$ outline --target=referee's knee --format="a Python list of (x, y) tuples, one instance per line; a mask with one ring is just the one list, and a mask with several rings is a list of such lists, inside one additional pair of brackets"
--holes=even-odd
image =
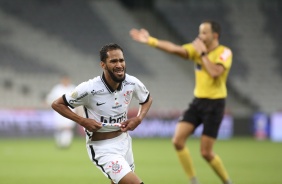
[(172, 138), (172, 143), (175, 149), (178, 150), (182, 150), (183, 149), (185, 144), (181, 143), (183, 142), (174, 138)]

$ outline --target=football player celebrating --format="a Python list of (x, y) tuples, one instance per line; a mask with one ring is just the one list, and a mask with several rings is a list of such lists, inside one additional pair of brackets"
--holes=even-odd
[[(135, 168), (132, 149), (132, 141), (130, 136), (127, 131), (132, 131), (140, 124), (147, 113), (152, 103), (152, 99), (149, 92), (141, 81), (135, 77), (126, 73), (126, 65), (123, 53), (123, 49), (117, 44), (106, 44), (100, 51), (100, 65), (103, 70), (103, 74), (78, 85), (73, 92), (65, 94), (52, 103), (52, 108), (63, 116), (72, 120), (85, 128), (86, 136), (86, 146), (89, 157), (98, 169), (102, 171), (104, 175), (110, 179), (111, 183), (126, 184), (143, 184), (142, 180), (133, 172)], [(137, 116), (127, 120), (127, 114), (130, 103), (134, 96), (139, 101), (140, 107)], [(74, 108), (79, 106), (83, 106), (85, 111), (85, 117), (82, 117), (72, 112), (69, 107)]]

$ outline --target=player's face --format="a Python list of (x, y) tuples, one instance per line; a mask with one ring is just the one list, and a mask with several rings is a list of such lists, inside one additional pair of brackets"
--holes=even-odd
[(123, 81), (125, 78), (126, 67), (124, 58), (123, 53), (121, 50), (111, 50), (113, 51), (108, 51), (108, 57), (106, 61), (104, 69), (106, 70), (112, 79), (114, 81), (119, 83)]
[(199, 28), (199, 33), (198, 37), (203, 41), (206, 46), (207, 46), (211, 45), (215, 38), (215, 33), (212, 32), (212, 29), (210, 24), (208, 23), (202, 23)]

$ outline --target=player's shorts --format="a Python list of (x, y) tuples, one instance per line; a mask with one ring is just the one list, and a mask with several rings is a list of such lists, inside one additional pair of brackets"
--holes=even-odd
[(201, 134), (206, 135), (215, 138), (217, 138), (219, 128), (222, 121), (224, 115), (225, 105), (225, 99), (214, 99), (198, 98), (194, 98), (192, 102), (193, 103), (190, 103), (189, 107), (179, 119), (179, 121), (184, 121), (193, 124), (195, 128), (196, 129), (199, 125), (203, 123), (203, 133)]
[(98, 141), (89, 141), (86, 146), (87, 148), (88, 154), (91, 160), (96, 166), (100, 170), (101, 170), (104, 175), (110, 179), (115, 183), (118, 183), (126, 174), (135, 169), (134, 161), (132, 149), (132, 139), (128, 133), (122, 133), (120, 136), (110, 139)]

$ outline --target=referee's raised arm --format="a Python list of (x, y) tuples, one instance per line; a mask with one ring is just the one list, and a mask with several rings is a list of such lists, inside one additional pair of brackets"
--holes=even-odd
[(138, 42), (146, 44), (152, 47), (154, 47), (166, 52), (177, 55), (183, 58), (188, 58), (188, 54), (186, 50), (180, 45), (178, 45), (172, 42), (165, 40), (161, 40), (154, 37), (150, 36), (149, 32), (145, 29), (136, 29), (134, 28), (130, 30), (130, 35), (132, 39)]

